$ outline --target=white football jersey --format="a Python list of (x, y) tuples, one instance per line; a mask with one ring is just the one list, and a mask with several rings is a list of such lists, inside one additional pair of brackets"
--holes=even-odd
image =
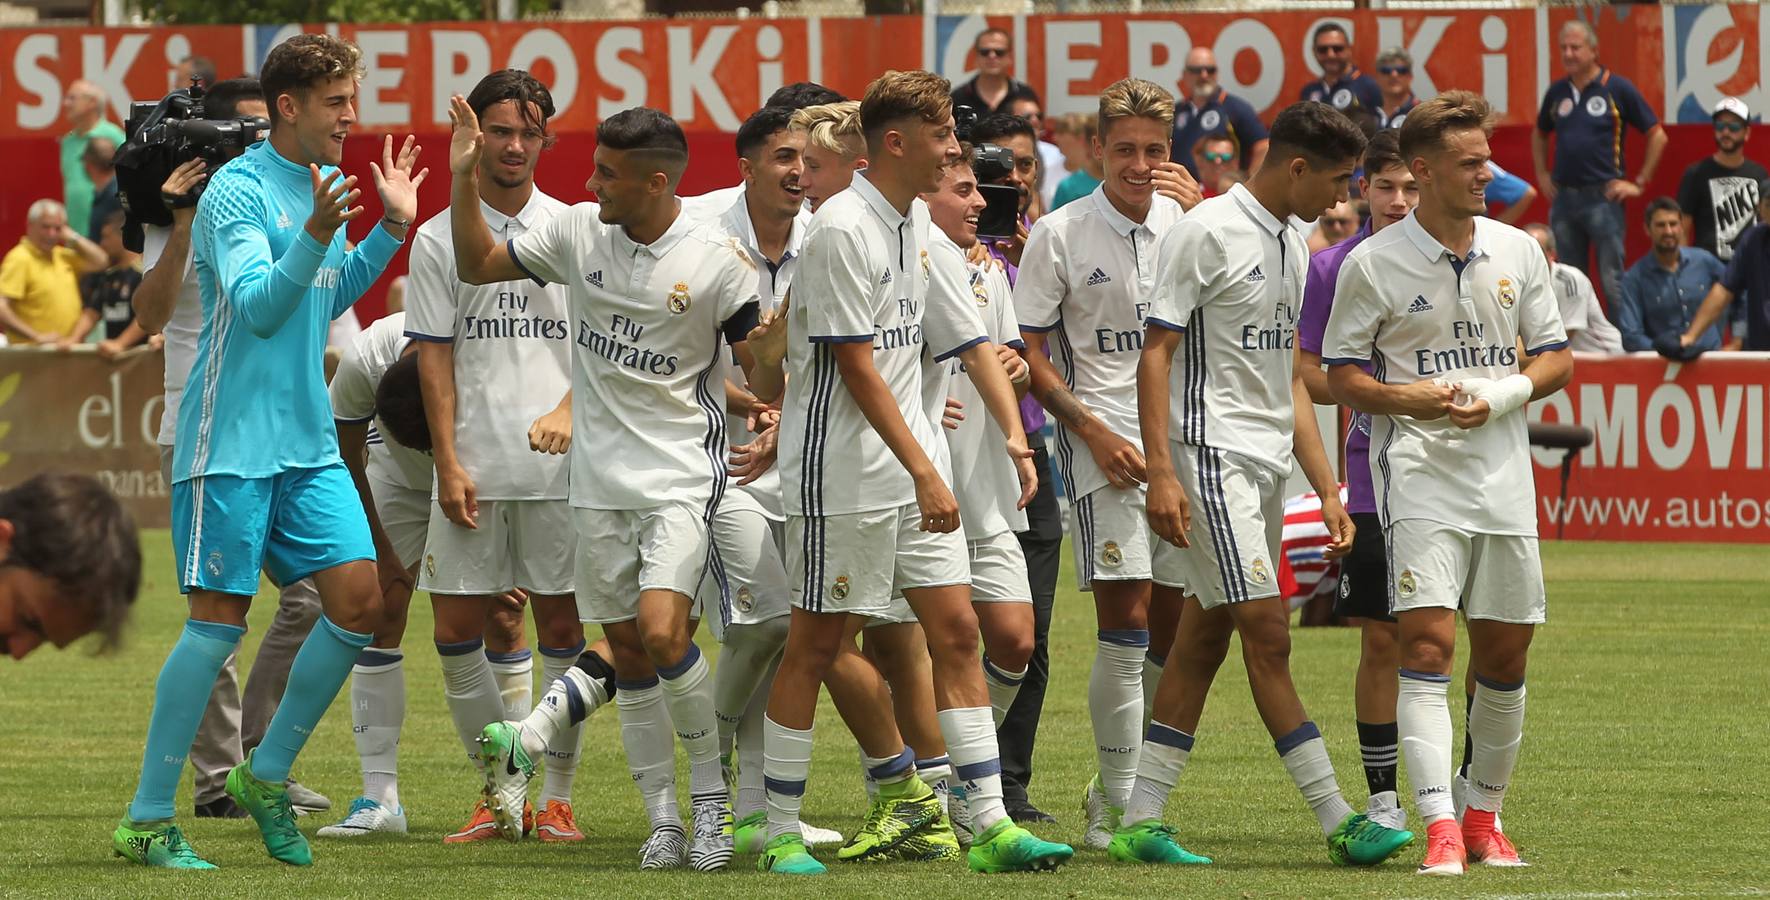
[(681, 213), (690, 217), (698, 222), (713, 222), (730, 210), (734, 205), (741, 204), (744, 195), (745, 185), (740, 184), (689, 197), (679, 197)]
[(1290, 472), (1295, 415), (1291, 389), (1292, 359), (1308, 254), (1304, 240), (1292, 225), (1275, 217), (1242, 185), (1198, 205), (1161, 243), (1159, 281), (1148, 317), (1151, 325), (1184, 332), (1170, 378), (1169, 438), (1187, 445), (1234, 452), (1279, 472)]
[[(1520, 372), (1519, 340), (1529, 355), (1564, 347), (1568, 342), (1558, 311), (1546, 258), (1533, 238), (1521, 230), (1484, 217), (1476, 219), (1470, 254), (1460, 261), (1411, 216), (1365, 240), (1345, 258), (1324, 339), (1322, 359), (1329, 365), (1371, 363), (1374, 377), (1385, 384), (1405, 384), (1441, 378), (1454, 382), (1467, 377), (1498, 379)], [(1473, 533), (1535, 536), (1537, 520), (1526, 416), (1521, 410), (1475, 429), (1460, 429), (1446, 417), (1426, 422), (1409, 417), (1372, 416), (1371, 465), (1380, 516), (1385, 525), (1405, 519), (1426, 519)]]
[[(1068, 387), (1113, 433), (1141, 447), (1137, 406), (1136, 371), (1142, 345), (1144, 322), (1156, 276), (1157, 243), (1184, 215), (1177, 201), (1157, 194), (1143, 223), (1133, 222), (1113, 207), (1102, 185), (1091, 194), (1051, 213), (1035, 223), (1025, 247), (1013, 293), (1015, 312), (1024, 332), (1046, 332), (1052, 359)], [(1056, 440), (1059, 466), (1071, 498), (1081, 497), (1110, 484), (1083, 442), (1058, 422)]]
[[(455, 441), (458, 460), (474, 481), (477, 498), (485, 500), (564, 500), (568, 495), (566, 458), (532, 451), (527, 436), (533, 421), (555, 409), (570, 387), (570, 331), (565, 288), (558, 285), (537, 286), (526, 279), (487, 285), (469, 285), (458, 278), (453, 244), (451, 211), (447, 208), (418, 227), (413, 236), (406, 297), (408, 338), (453, 344), (455, 380)], [(481, 212), (496, 241), (504, 242), (537, 229), (569, 208), (562, 202), (536, 189), (518, 215), (508, 217), (481, 201)]]
[[(174, 441), (180, 401), (196, 356), (202, 325), (202, 307), (197, 280), (194, 274), (194, 252), (185, 261), (173, 313), (163, 330), (164, 346), (163, 412), (157, 436), (157, 445), (170, 446)], [(144, 272), (152, 269), (159, 261), (171, 236), (171, 227), (144, 224), (144, 243), (141, 267)]]
[[(934, 433), (943, 437), (935, 447), (935, 463), (943, 471), (955, 471), (949, 434), (943, 424), (947, 397), (957, 388), (957, 382), (968, 382), (968, 377), (951, 378), (952, 370), (962, 366), (959, 355), (990, 338), (971, 289), (968, 266), (964, 253), (941, 230), (929, 222), (927, 255), (930, 273), (924, 322), (924, 351), (921, 364), (922, 406), (934, 428)], [(978, 400), (966, 404), (966, 416), (990, 417)], [(948, 485), (960, 503), (962, 524), (966, 514), (960, 485), (949, 480)]]
[[(411, 340), (405, 336), (407, 313), (397, 312), (377, 320), (363, 330), (344, 348), (338, 368), (327, 388), (336, 420), (349, 423), (370, 422), (376, 416), (376, 392), (383, 375), (404, 353)], [(367, 438), (368, 452), (367, 471), (375, 479), (407, 489), (429, 493), (434, 479), (433, 461), (429, 454), (398, 445), (385, 436), (377, 424), (370, 427)]]
[[(790, 228), (785, 250), (778, 265), (762, 254), (744, 198), (745, 194), (740, 190), (735, 201), (717, 220), (720, 226), (749, 256), (756, 268), (757, 288), (760, 312), (773, 311), (785, 297), (797, 272), (804, 241), (804, 232), (810, 221), (810, 213), (801, 209)], [(778, 520), (785, 518), (781, 506), (778, 456), (777, 462), (752, 483), (734, 488), (746, 492), (756, 499), (767, 516)], [(747, 417), (728, 413), (727, 429), (730, 445), (737, 446), (747, 444), (757, 436), (747, 429)], [(734, 355), (725, 356), (721, 375), (741, 387), (746, 383), (746, 378)]]
[(806, 232), (805, 251), (789, 314), (791, 340), (780, 447), (783, 502), (788, 515), (815, 517), (894, 509), (915, 503), (914, 482), (841, 384), (833, 348), (836, 343), (870, 343), (875, 365), (914, 437), (950, 485), (950, 468), (940, 466), (944, 447), (922, 402), (923, 319), (931, 267), (925, 249), (929, 220), (925, 203), (913, 199), (907, 216), (896, 211), (863, 174), (821, 206)]
[(648, 246), (635, 243), (621, 226), (600, 222), (595, 204), (580, 203), (507, 244), (513, 260), (538, 282), (566, 285), (573, 332), (573, 440), (571, 449), (570, 500), (575, 507), (638, 511), (680, 502), (705, 507), (709, 513), (726, 478), (725, 400), (718, 373), (728, 339), (742, 340), (756, 321), (755, 274), (746, 252), (708, 226), (679, 214), (664, 234)]
[[(943, 430), (951, 455), (955, 493), (961, 510), (961, 524), (968, 541), (975, 541), (1011, 531), (1023, 531), (1028, 528), (1025, 512), (1016, 508), (1020, 493), (1019, 476), (997, 423), (992, 418), (959, 359), (951, 359), (946, 380), (950, 393), (964, 405), (965, 417), (956, 430)], [(938, 271), (942, 257), (956, 258), (965, 265), (967, 298), (982, 322), (986, 334), (993, 344), (1019, 349), (1024, 347), (1005, 270), (997, 265), (976, 266), (964, 258), (963, 251), (936, 229), (931, 250)]]

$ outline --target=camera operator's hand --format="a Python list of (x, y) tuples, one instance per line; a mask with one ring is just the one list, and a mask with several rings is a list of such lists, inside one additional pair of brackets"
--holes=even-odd
[(1198, 182), (1186, 168), (1179, 163), (1168, 161), (1157, 165), (1152, 172), (1152, 177), (1157, 193), (1170, 197), (1180, 204), (1185, 211), (1189, 211), (1203, 200), (1202, 190)]
[(174, 169), (161, 188), (162, 201), (172, 212), (175, 225), (187, 225), (193, 221), (197, 211), (195, 204), (181, 202), (207, 178), (206, 163), (201, 157), (188, 161)]
[(360, 197), (360, 191), (355, 188), (356, 176), (342, 177), (342, 172), (335, 170), (322, 180), (319, 166), (309, 163), (312, 186), (313, 211), (304, 225), (306, 232), (322, 245), (329, 245), (336, 231), (342, 226), (362, 214), (363, 207), (350, 205)]
[(1005, 257), (1010, 264), (1016, 267), (1020, 265), (1023, 250), (1028, 238), (1028, 229), (1022, 220), (1016, 224), (1016, 233), (1012, 240), (999, 240), (994, 243), (995, 248)]
[(483, 147), (483, 139), (476, 113), (462, 95), (456, 94), (451, 97), (449, 115), (453, 130), (449, 153), (450, 174), (458, 178), (471, 176), (477, 167)]
[(428, 174), (428, 168), (414, 172), (421, 149), (415, 142), (415, 136), (409, 134), (402, 145), (397, 158), (393, 155), (393, 137), (387, 134), (380, 163), (371, 162), (372, 177), (385, 209), (383, 225), (394, 238), (404, 240), (407, 230), (415, 221), (418, 208), (418, 190)]

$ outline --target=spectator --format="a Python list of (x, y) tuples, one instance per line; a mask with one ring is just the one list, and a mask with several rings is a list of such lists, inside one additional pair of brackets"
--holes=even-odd
[(1234, 141), (1226, 135), (1206, 136), (1197, 142), (1196, 149), (1191, 153), (1202, 191), (1207, 198), (1228, 192), (1230, 184), (1225, 177), (1231, 172), (1239, 172), (1241, 168), (1237, 161), (1237, 147)]
[[(1202, 173), (1195, 159), (1195, 150), (1203, 137), (1220, 135), (1228, 138), (1243, 161), (1243, 170), (1253, 170), (1263, 161), (1268, 145), (1268, 130), (1249, 103), (1223, 90), (1218, 80), (1218, 66), (1213, 51), (1205, 47), (1195, 47), (1187, 56), (1185, 70), (1180, 81), (1172, 149), (1174, 161), (1184, 164), (1196, 178)], [(1215, 193), (1218, 189), (1215, 184), (1201, 179), (1203, 186)]]
[(100, 224), (99, 245), (106, 255), (108, 266), (102, 271), (86, 276), (81, 285), (85, 308), (73, 333), (61, 342), (62, 350), (84, 341), (97, 324), (102, 322), (105, 327), (96, 349), (103, 358), (112, 359), (148, 339), (147, 332), (136, 323), (132, 302), (134, 293), (142, 278), (138, 256), (125, 248), (122, 235), (125, 213), (119, 207)]
[(1041, 202), (1040, 209), (1046, 211), (1052, 208), (1057, 187), (1070, 170), (1064, 152), (1054, 143), (1048, 140), (1049, 132), (1038, 98), (1024, 95), (1011, 101), (1011, 114), (1025, 118), (1035, 133), (1039, 163), (1038, 190)]
[(1728, 306), (1738, 301), (1743, 305), (1741, 324), (1736, 325), (1733, 350), (1770, 351), (1770, 223), (1770, 194), (1770, 179), (1757, 185), (1759, 223), (1749, 228), (1735, 242), (1733, 256), (1720, 283), (1712, 289), (1679, 342), (1686, 347), (1694, 345), (1718, 322)]
[(1361, 224), (1361, 218), (1352, 200), (1343, 201), (1324, 212), (1315, 223), (1315, 230), (1309, 235), (1306, 244), (1311, 254), (1319, 252), (1350, 237), (1357, 232)]
[(1489, 160), (1487, 166), (1493, 178), (1486, 187), (1486, 200), (1489, 205), (1498, 205), (1503, 208), (1495, 218), (1504, 223), (1514, 225), (1521, 219), (1538, 197), (1536, 189), (1523, 179), (1511, 173)]
[(1104, 168), (1097, 149), (1098, 121), (1096, 116), (1078, 113), (1065, 117), (1065, 127), (1076, 132), (1072, 147), (1069, 143), (1064, 144), (1067, 162), (1076, 163), (1075, 167), (1058, 187), (1051, 209), (1055, 210), (1072, 201), (1091, 194), (1104, 178)]
[(23, 239), (0, 260), (0, 324), (10, 342), (54, 344), (73, 332), (80, 318), (82, 309), (78, 278), (81, 273), (103, 268), (106, 261), (104, 251), (69, 226), (65, 207), (57, 201), (45, 199), (34, 202), (27, 211), (27, 230)]
[(123, 211), (114, 161), (118, 146), (107, 138), (95, 137), (88, 144), (82, 158), (84, 170), (93, 185), (94, 193), (90, 216), (90, 231), (84, 232), (89, 239), (95, 242), (100, 240), (99, 230), (112, 213)]
[(1025, 118), (1005, 113), (996, 113), (979, 119), (972, 129), (971, 138), (973, 144), (995, 144), (1006, 148), (1013, 154), (1014, 168), (1003, 182), (1020, 190), (1020, 213), (1026, 218), (1031, 211), (1035, 194), (1038, 162), (1037, 134)]
[(170, 86), (175, 89), (189, 87), (193, 77), (197, 77), (205, 88), (217, 84), (217, 70), (215, 65), (209, 58), (198, 56), (187, 56), (177, 64), (174, 77), (174, 83)]
[(107, 100), (102, 90), (89, 81), (77, 80), (68, 87), (62, 103), (64, 114), (72, 129), (60, 139), (60, 166), (64, 184), (64, 202), (68, 225), (81, 235), (89, 235), (91, 228), (91, 211), (94, 199), (94, 186), (84, 164), (84, 157), (89, 143), (96, 138), (108, 138), (114, 147), (125, 142), (125, 135), (121, 128), (105, 119)]
[(1549, 263), (1552, 286), (1570, 347), (1573, 351), (1613, 355), (1625, 353), (1620, 332), (1607, 318), (1588, 277), (1577, 269), (1558, 260), (1553, 232), (1546, 224), (1534, 223), (1523, 228), (1538, 241)]
[(1412, 89), (1412, 57), (1403, 47), (1393, 47), (1382, 52), (1376, 59), (1377, 81), (1382, 94), (1382, 104), (1373, 109), (1380, 128), (1400, 129), (1407, 113), (1417, 105), (1418, 100)]
[(1023, 97), (1029, 97), (1037, 103), (1038, 95), (1028, 84), (1013, 79), (1014, 63), (1011, 35), (1003, 29), (991, 28), (979, 34), (972, 48), (978, 59), (979, 71), (973, 79), (953, 90), (952, 96), (955, 105), (967, 106), (975, 110), (980, 118), (997, 113), (1008, 113), (1012, 111), (1011, 101)]
[[(1598, 65), (1598, 36), (1591, 25), (1575, 18), (1562, 27), (1558, 40), (1566, 77), (1551, 84), (1544, 96), (1531, 142), (1538, 186), (1551, 202), (1550, 222), (1565, 260), (1590, 276), (1591, 252), (1596, 251), (1599, 282), (1607, 299), (1613, 303), (1619, 292), (1624, 259), (1624, 201), (1640, 196), (1657, 168), (1668, 137), (1644, 97), (1629, 80)], [(1646, 135), (1647, 145), (1642, 166), (1632, 181), (1624, 177), (1624, 122)], [(1549, 135), (1555, 135), (1552, 173), (1549, 167)]]
[(1384, 105), (1382, 91), (1373, 79), (1359, 71), (1352, 58), (1353, 52), (1346, 29), (1338, 23), (1328, 22), (1316, 27), (1312, 37), (1312, 49), (1323, 77), (1303, 87), (1301, 100), (1325, 102), (1344, 113), (1357, 109), (1378, 110)]
[(1713, 254), (1698, 248), (1684, 246), (1681, 211), (1676, 202), (1665, 196), (1650, 202), (1645, 223), (1653, 245), (1651, 252), (1629, 268), (1622, 278), (1619, 294), (1612, 305), (1614, 321), (1620, 331), (1624, 347), (1630, 351), (1654, 350), (1669, 358), (1686, 359), (1721, 347), (1721, 325), (1712, 324), (1688, 344), (1681, 341), (1714, 286), (1723, 279), (1725, 268)]
[(1755, 209), (1759, 201), (1758, 184), (1770, 176), (1764, 167), (1745, 158), (1744, 147), (1750, 136), (1749, 109), (1739, 98), (1727, 97), (1718, 102), (1713, 114), (1715, 153), (1691, 165), (1683, 174), (1678, 195), (1686, 236), (1695, 246), (1711, 252), (1724, 262), (1732, 261), (1737, 240), (1754, 222)]

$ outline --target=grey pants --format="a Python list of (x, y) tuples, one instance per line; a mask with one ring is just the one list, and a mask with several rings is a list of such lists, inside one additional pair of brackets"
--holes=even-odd
[[(188, 757), (194, 773), (194, 802), (199, 805), (223, 798), (227, 773), (244, 759), (245, 754), (259, 744), (283, 694), (295, 656), (322, 612), (319, 594), (310, 578), (282, 587), (276, 613), (259, 646), (242, 695), (235, 654), (231, 655), (218, 675)], [(161, 444), (162, 472), (170, 486), (171, 447)]]

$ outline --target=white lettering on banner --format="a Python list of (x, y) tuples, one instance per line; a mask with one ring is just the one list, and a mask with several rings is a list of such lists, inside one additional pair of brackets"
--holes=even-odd
[(614, 97), (597, 97), (597, 117), (603, 120), (629, 107), (647, 105), (647, 82), (644, 72), (621, 57), (623, 51), (643, 54), (645, 37), (640, 29), (632, 27), (613, 27), (604, 32), (597, 42), (594, 53), (594, 63), (597, 74), (607, 87), (620, 89), (621, 95)]
[[(1128, 20), (1124, 23), (1128, 45), (1128, 73), (1132, 76), (1146, 79), (1171, 90), (1177, 89), (1180, 77), (1184, 70), (1185, 60), (1192, 47), (1190, 35), (1179, 23), (1170, 21), (1144, 21)], [(1190, 98), (1178, 97), (1179, 102), (1185, 102)], [(1157, 61), (1158, 49), (1163, 58)]]
[(679, 123), (697, 122), (695, 100), (698, 96), (706, 109), (713, 126), (724, 131), (733, 131), (741, 125), (718, 82), (715, 70), (728, 45), (738, 29), (730, 24), (709, 28), (706, 37), (698, 49), (694, 47), (692, 26), (672, 26), (667, 28), (669, 78), (670, 86), (670, 113)]
[[(1235, 20), (1219, 34), (1214, 49), (1218, 61), (1221, 82), (1227, 90), (1235, 94), (1258, 110), (1266, 108), (1278, 100), (1285, 76), (1285, 68), (1280, 41), (1272, 30), (1258, 19)], [(1245, 50), (1252, 50), (1259, 63), (1259, 74), (1253, 83), (1241, 84), (1235, 76), (1236, 58)]]
[[(96, 394), (88, 396), (82, 403), (79, 411), (77, 423), (82, 442), (91, 449), (119, 448), (123, 447), (123, 431), (117, 425), (117, 416), (122, 407), (121, 372), (112, 372), (108, 380), (111, 388), (110, 395)], [(94, 427), (102, 423), (106, 429), (102, 434)]]
[(1738, 424), (1740, 402), (1744, 392), (1742, 385), (1726, 385), (1723, 409), (1718, 412), (1716, 406), (1715, 386), (1705, 384), (1697, 387), (1698, 404), (1711, 468), (1719, 470), (1729, 468)]
[(124, 80), (126, 75), (147, 42), (149, 36), (139, 33), (129, 33), (120, 36), (114, 53), (108, 56), (104, 50), (108, 34), (90, 34), (82, 36), (82, 77), (102, 90), (111, 102), (115, 118), (126, 120), (130, 101), (130, 94)]
[[(1531, 404), (1531, 416), (1534, 421), (1576, 422), (1592, 431), (1595, 440), (1581, 452), (1581, 466), (1625, 470), (1640, 468), (1639, 451), (1644, 434), (1649, 458), (1658, 469), (1672, 471), (1687, 467), (1699, 433), (1705, 445), (1707, 468), (1717, 471), (1765, 469), (1764, 386), (1661, 383), (1649, 394), (1643, 409), (1638, 385), (1590, 382), (1579, 385), (1577, 411), (1569, 390)], [(1538, 465), (1551, 468), (1560, 465), (1563, 451), (1532, 447), (1533, 457)], [(1743, 458), (1736, 452), (1743, 431)]]
[(1760, 469), (1765, 468), (1765, 440), (1766, 436), (1764, 424), (1765, 398), (1763, 385), (1753, 384), (1746, 387), (1746, 457), (1745, 464), (1747, 468)]
[(164, 394), (158, 394), (151, 398), (143, 405), (139, 422), (143, 443), (157, 443), (158, 430), (164, 407)]
[[(1666, 25), (1665, 31), (1676, 57), (1669, 54), (1665, 62), (1667, 97), (1665, 107), (1667, 120), (1677, 121), (1687, 98), (1693, 99), (1698, 110), (1709, 111), (1723, 96), (1738, 95), (1754, 106), (1762, 105), (1765, 96), (1763, 88), (1764, 60), (1760, 58), (1760, 81), (1748, 90), (1736, 92), (1722, 89), (1722, 85), (1734, 81), (1739, 74), (1746, 48), (1759, 45), (1748, 35), (1741, 35), (1747, 39), (1734, 41), (1724, 56), (1716, 60), (1710, 52), (1723, 43), (1722, 37), (1736, 26), (1732, 9), (1729, 5), (1713, 5), (1696, 12), (1690, 8), (1667, 7), (1664, 11)], [(1694, 13), (1695, 17), (1682, 40), (1677, 40), (1677, 19)], [(1760, 32), (1765, 30), (1767, 17), (1761, 10), (1758, 16)], [(1684, 73), (1683, 81), (1674, 82), (1679, 62)]]
[(181, 61), (188, 56), (192, 55), (189, 40), (184, 34), (172, 34), (167, 37), (163, 44), (163, 54), (167, 67), (167, 80), (168, 90), (186, 86), (178, 82), (178, 74), (175, 67)]
[(550, 29), (536, 29), (525, 32), (512, 49), (508, 67), (532, 72), (536, 62), (544, 59), (550, 63), (554, 75), (547, 81), (555, 104), (555, 118), (563, 116), (575, 98), (579, 79), (576, 57), (570, 44), (557, 32)]
[(1435, 96), (1440, 92), (1431, 79), (1426, 63), (1446, 32), (1457, 21), (1453, 16), (1427, 16), (1422, 20), (1411, 41), (1405, 37), (1405, 20), (1391, 17), (1378, 17), (1378, 46), (1382, 48), (1403, 47), (1414, 61), (1412, 87), (1415, 94), (1423, 98)]
[[(966, 68), (967, 58), (978, 36), (990, 26), (982, 14), (972, 14), (959, 19), (950, 33), (940, 59), (936, 61), (936, 71), (955, 85), (962, 84), (975, 76), (976, 72)], [(1016, 16), (1016, 26), (1020, 25), (1023, 17)]]
[[(1674, 384), (1661, 384), (1649, 396), (1644, 417), (1648, 454), (1659, 468), (1670, 471), (1679, 469), (1688, 461), (1695, 436), (1695, 413), (1687, 391)], [(1662, 419), (1669, 409), (1676, 417), (1676, 424), (1668, 426)], [(1676, 430), (1676, 442), (1668, 443), (1668, 433)]]
[[(1483, 94), (1487, 97), (1497, 113), (1503, 114), (1509, 110), (1509, 77), (1510, 65), (1508, 57), (1504, 51), (1508, 40), (1508, 27), (1500, 16), (1489, 16), (1483, 20), (1480, 30), (1483, 47), (1489, 52), (1482, 54), (1482, 70)], [(1425, 66), (1422, 60), (1418, 68), (1423, 73)]]
[(1620, 451), (1621, 468), (1633, 469), (1638, 467), (1639, 432), (1637, 414), (1639, 407), (1638, 386), (1631, 384), (1614, 385), (1614, 402), (1606, 405), (1605, 384), (1586, 383), (1580, 386), (1581, 408), (1580, 423), (1594, 432), (1595, 441), (1582, 452), (1582, 465), (1591, 466), (1596, 460), (1603, 467), (1616, 467)]
[(432, 124), (442, 125), (447, 123), (450, 98), (455, 94), (468, 95), (478, 81), (491, 71), (491, 52), (489, 43), (482, 33), (471, 31), (438, 30), (431, 33), (430, 40), (432, 49), (431, 80), (433, 88), (431, 102)]
[(757, 30), (754, 45), (758, 59), (757, 74), (759, 101), (764, 101), (785, 84), (784, 64), (780, 57), (784, 47), (784, 41), (778, 28), (769, 24)]
[(21, 128), (35, 130), (44, 129), (55, 123), (60, 115), (61, 88), (58, 78), (41, 64), (44, 59), (54, 59), (59, 56), (59, 43), (55, 35), (39, 33), (27, 36), (20, 43), (14, 57), (14, 77), (17, 85), (37, 96), (37, 103), (19, 103), (15, 114)]
[(390, 89), (398, 92), (406, 72), (404, 65), (394, 65), (383, 61), (388, 57), (406, 58), (408, 51), (408, 33), (404, 30), (385, 31), (358, 31), (353, 39), (361, 51), (366, 72), (358, 86), (357, 105), (360, 122), (365, 126), (390, 125), (403, 125), (411, 121), (410, 103), (402, 100), (382, 100), (382, 92)]
[(1085, 82), (1093, 77), (1098, 64), (1097, 59), (1075, 59), (1070, 56), (1071, 48), (1078, 46), (1090, 46), (1098, 48), (1101, 43), (1101, 29), (1099, 20), (1062, 21), (1045, 20), (1046, 79), (1046, 115), (1052, 115), (1097, 110), (1097, 97), (1092, 93), (1071, 94), (1071, 85), (1079, 80)]

